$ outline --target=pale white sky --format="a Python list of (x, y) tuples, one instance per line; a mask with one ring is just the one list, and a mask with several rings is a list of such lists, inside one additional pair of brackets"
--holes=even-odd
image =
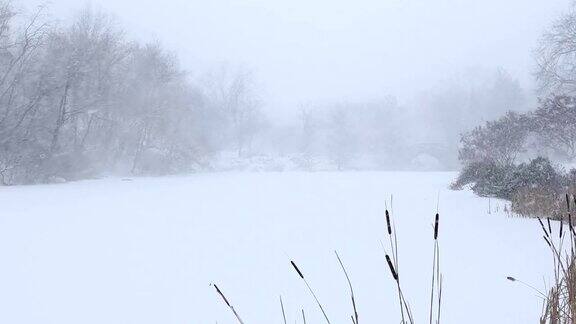
[[(53, 0), (49, 2), (55, 15), (69, 17), (88, 3), (115, 14), (131, 36), (144, 40), (157, 40), (178, 54), (185, 68), (193, 73), (224, 61), (246, 66), (253, 70), (264, 93), (263, 98), (272, 111), (283, 112), (296, 111), (299, 102), (372, 99), (391, 94), (405, 100), (451, 75), (469, 67), (502, 67), (528, 84), (533, 66), (532, 51), (541, 32), (558, 14), (569, 7), (570, 0), (291, 0), (91, 0), (87, 2), (75, 0)], [(41, 1), (35, 0), (18, 0), (17, 4), (23, 3), (28, 9)]]

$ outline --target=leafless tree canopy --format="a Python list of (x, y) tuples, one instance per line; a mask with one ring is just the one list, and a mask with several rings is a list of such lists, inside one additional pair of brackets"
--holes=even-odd
[(160, 174), (188, 171), (202, 166), (206, 159), (218, 148), (227, 144), (219, 136), (232, 136), (237, 139), (236, 148), (240, 153), (249, 144), (257, 118), (259, 106), (253, 95), (247, 75), (227, 73), (214, 77), (213, 93), (195, 84), (179, 66), (174, 56), (167, 52), (158, 44), (139, 44), (128, 39), (110, 16), (89, 9), (81, 12), (70, 26), (49, 25), (41, 9), (31, 15), (17, 14), (7, 2), (0, 2), (0, 181), (4, 184), (27, 183), (84, 178), (105, 173)]
[(566, 94), (574, 94), (576, 91), (576, 11), (573, 7), (571, 10), (555, 21), (551, 28), (546, 31), (541, 38), (539, 46), (536, 52), (537, 68), (536, 75), (540, 92), (544, 95), (549, 93)]

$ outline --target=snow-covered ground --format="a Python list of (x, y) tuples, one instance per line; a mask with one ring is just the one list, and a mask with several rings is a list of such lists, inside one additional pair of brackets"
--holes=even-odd
[(505, 279), (511, 275), (544, 289), (543, 278), (548, 278), (551, 261), (536, 221), (507, 217), (502, 210), (503, 204), (492, 201), (492, 208), (499, 207), (501, 212), (488, 213), (488, 200), (476, 197), (469, 191), (452, 192), (447, 187), (455, 173), (388, 173), (384, 172), (314, 173), (281, 173), (222, 173), (160, 178), (142, 178), (131, 181), (109, 179), (45, 186), (0, 187), (0, 323), (107, 324), (234, 323), (234, 318), (210, 286), (213, 281), (220, 286), (247, 324), (282, 323), (278, 296), (282, 294), (290, 324), (300, 320), (300, 308), (304, 309), (309, 323), (322, 323), (323, 319), (304, 285), (290, 266), (289, 260), (294, 259), (317, 293), (333, 323), (349, 323), (351, 311), (347, 285), (333, 252), (338, 250), (349, 271), (355, 289), (361, 323), (398, 323), (400, 318), (393, 281), (388, 271), (379, 241), (385, 239), (384, 201), (392, 194), (399, 238), (400, 272), (406, 296), (414, 311), (417, 323), (427, 323), (432, 255), (432, 224), (438, 193), (440, 197), (440, 238), (444, 284), (443, 323), (533, 323), (540, 313), (541, 302), (533, 291)]

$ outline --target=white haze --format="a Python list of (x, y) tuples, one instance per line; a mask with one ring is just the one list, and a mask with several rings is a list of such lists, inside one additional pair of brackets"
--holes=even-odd
[[(407, 102), (451, 76), (471, 68), (503, 68), (520, 81), (524, 88), (531, 90), (534, 65), (532, 52), (544, 28), (571, 3), (567, 0), (526, 1), (522, 0), (440, 0), (432, 1), (410, 0), (362, 0), (354, 1), (332, 0), (212, 0), (208, 1), (170, 0), (94, 0), (87, 2), (72, 0), (59, 0), (46, 3), (55, 17), (71, 17), (88, 4), (114, 14), (130, 36), (145, 41), (156, 40), (177, 54), (184, 67), (193, 74), (203, 72), (208, 67), (225, 62), (252, 70), (258, 83), (266, 109), (272, 116), (295, 117), (301, 103), (374, 100), (389, 95), (397, 96), (400, 102)], [(22, 0), (14, 3), (30, 9), (42, 2), (35, 0)]]

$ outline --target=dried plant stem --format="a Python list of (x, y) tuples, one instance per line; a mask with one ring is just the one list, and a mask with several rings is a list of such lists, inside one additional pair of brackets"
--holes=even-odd
[(213, 284), (217, 292), (221, 297), (226, 304), (228, 306), (235, 316), (237, 320), (240, 324), (244, 324), (240, 317), (234, 308), (229, 302), (225, 296), (216, 284)]
[(432, 324), (433, 320), (435, 293), (435, 287), (437, 293), (436, 297), (437, 301), (436, 319), (436, 323), (439, 323), (440, 314), (441, 306), (441, 295), (442, 283), (440, 269), (440, 257), (438, 237), (439, 227), (439, 214), (437, 210), (435, 218), (433, 229), (434, 246), (433, 255), (432, 279), (431, 282), (430, 306), (429, 313), (429, 323)]
[(443, 279), (443, 275), (441, 274), (439, 278), (439, 282), (438, 299), (438, 303), (437, 308), (438, 306), (437, 319), (436, 324), (439, 324), (440, 322), (441, 314), (442, 296), (442, 289)]
[(280, 302), (282, 313), (284, 324), (287, 324), (286, 315), (285, 316), (285, 311), (282, 299), (282, 297), (280, 294), (279, 300), (280, 298)]
[(437, 240), (436, 243), (436, 251), (437, 249), (436, 258), (436, 271), (437, 293), (437, 319), (436, 324), (439, 324), (440, 322), (441, 306), (442, 290), (443, 276), (440, 270), (440, 253), (439, 244)]
[(434, 297), (435, 282), (436, 274), (435, 267), (436, 269), (437, 259), (437, 243), (436, 240), (434, 244), (433, 259), (432, 275), (431, 284), (430, 305), (429, 314), (429, 323), (432, 324), (433, 315)]
[(355, 299), (353, 288), (351, 281), (344, 265), (340, 257), (337, 252), (338, 251), (334, 251), (337, 258), (342, 269), (344, 273), (349, 286), (354, 315), (352, 316), (352, 320), (354, 324), (358, 324), (358, 314)]

